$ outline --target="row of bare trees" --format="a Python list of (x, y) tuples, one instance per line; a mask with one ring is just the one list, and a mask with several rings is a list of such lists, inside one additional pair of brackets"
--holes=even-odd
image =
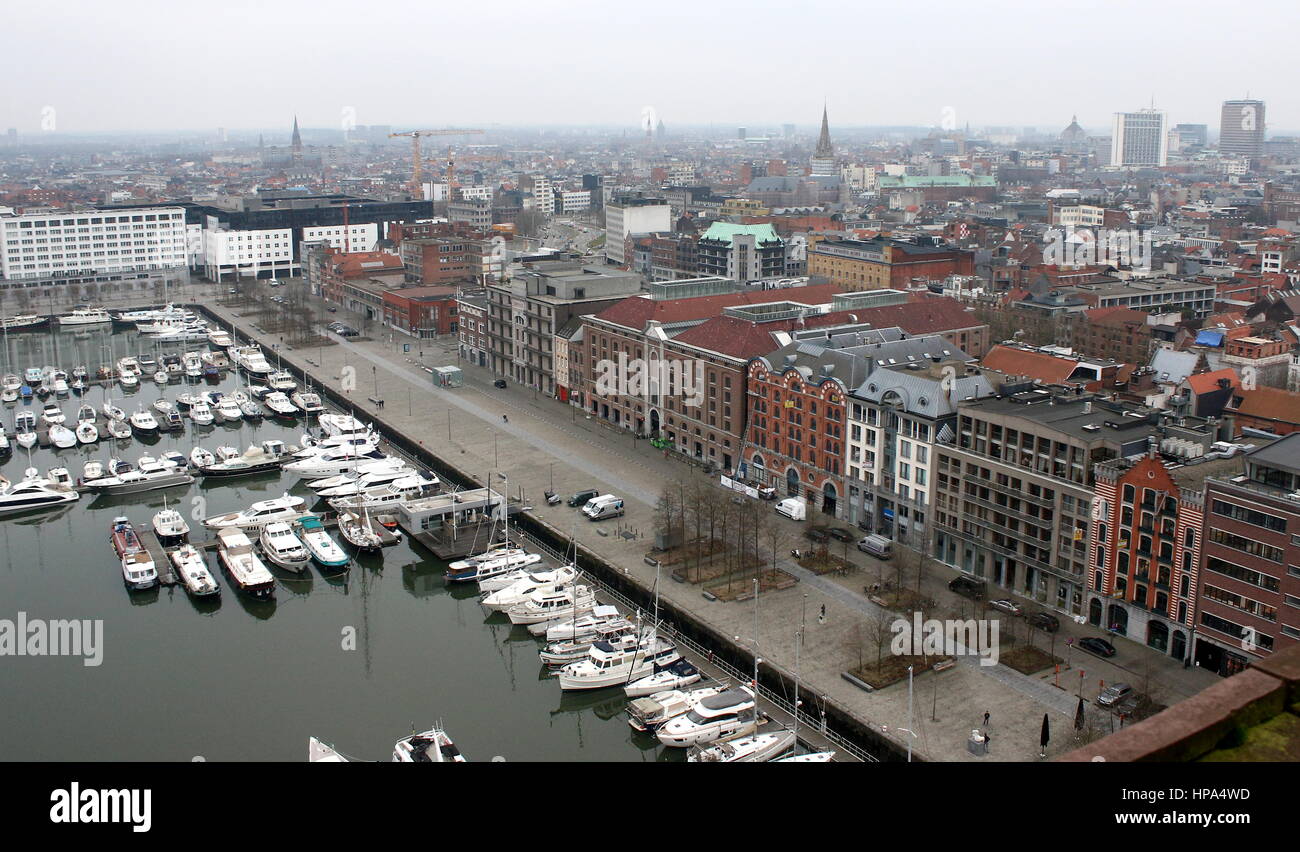
[(656, 507), (655, 530), (666, 547), (685, 547), (690, 556), (685, 567), (693, 568), (697, 578), (706, 559), (712, 564), (721, 559), (729, 584), (759, 564), (776, 564), (787, 541), (787, 535), (762, 502), (742, 495), (738, 498), (702, 479), (680, 479), (664, 488)]

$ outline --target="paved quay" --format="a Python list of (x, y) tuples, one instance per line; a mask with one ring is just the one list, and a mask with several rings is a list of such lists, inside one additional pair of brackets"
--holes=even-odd
[[(294, 350), (268, 334), (259, 341), (318, 380), (343, 392), (345, 379), (356, 382), (346, 393), (360, 411), (381, 416), (435, 454), (486, 483), (505, 473), (513, 495), (522, 493), (532, 515), (576, 539), (646, 589), (653, 587), (656, 571), (642, 559), (650, 548), (657, 497), (668, 484), (706, 475), (634, 438), (525, 388), (495, 389), (489, 371), (458, 362), (453, 342), (419, 341), (377, 330), (377, 339)], [(1150, 682), (1153, 694), (1168, 703), (1188, 696), (1218, 679), (1117, 638), (1120, 655), (1107, 662), (1073, 652), (1073, 668), (1060, 675), (1061, 690), (1049, 675), (1026, 676), (1004, 666), (980, 666), (972, 657), (943, 672), (918, 672), (913, 690), (912, 747), (918, 760), (1037, 760), (1042, 714), (1051, 717), (1053, 736), (1047, 757), (1068, 751), (1077, 691), (1093, 699), (1101, 681)], [(882, 569), (870, 558), (850, 550), (850, 558), (861, 569), (846, 576), (818, 576), (782, 558), (777, 565), (801, 581), (793, 587), (760, 595), (758, 649), (765, 663), (795, 673), (796, 634), (806, 622), (806, 637), (799, 657), (804, 711), (815, 717), (820, 703), (828, 701), (905, 750), (909, 695), (906, 682), (869, 694), (841, 678), (841, 673), (876, 654), (860, 635), (879, 610), (862, 591)], [(746, 648), (754, 647), (754, 602), (707, 601), (694, 584), (663, 582), (662, 598)], [(566, 495), (589, 486), (621, 495), (627, 502), (626, 517), (593, 525), (565, 506), (546, 507), (541, 493), (549, 488)], [(218, 288), (194, 285), (186, 295), (228, 320), (247, 328), (256, 317), (242, 308), (219, 305)], [(938, 566), (930, 570), (923, 591), (945, 606), (958, 607), (944, 585), (954, 572)], [(426, 368), (447, 363), (463, 367), (464, 388), (436, 388)], [(989, 712), (990, 749), (987, 758), (968, 754), (965, 742)], [(1064, 618), (1055, 651), (1061, 657), (1066, 636), (1093, 635)], [(784, 552), (803, 543), (803, 525), (787, 522)], [(1086, 681), (1080, 687), (1077, 668), (1086, 668)], [(348, 315), (321, 312), (320, 321)], [(381, 412), (371, 398), (385, 400)]]

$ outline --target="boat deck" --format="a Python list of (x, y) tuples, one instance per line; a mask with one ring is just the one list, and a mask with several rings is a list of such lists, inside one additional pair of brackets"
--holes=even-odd
[(165, 586), (175, 585), (178, 581), (174, 565), (152, 529), (137, 529), (137, 536), (152, 558), (159, 577), (159, 582)]

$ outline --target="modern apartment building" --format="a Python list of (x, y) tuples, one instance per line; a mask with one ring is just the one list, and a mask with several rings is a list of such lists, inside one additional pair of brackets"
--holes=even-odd
[[(954, 441), (937, 446), (933, 512), (934, 558), (1031, 599), (1077, 616), (1085, 612), (1085, 596), (1093, 575), (1088, 550), (1097, 465), (1113, 459), (1145, 454), (1150, 436), (1159, 434), (1162, 427), (1154, 411), (1098, 399), (1086, 394), (1026, 385), (1026, 389), (959, 405)], [(1214, 441), (1215, 425), (1187, 418), (1178, 436), (1208, 448)]]
[(697, 244), (697, 268), (699, 274), (723, 277), (741, 283), (783, 276), (786, 270), (786, 247), (784, 242), (775, 232), (770, 224), (754, 225), (741, 225), (717, 221), (700, 237)]
[(1142, 109), (1135, 112), (1116, 112), (1114, 117), (1110, 166), (1123, 168), (1146, 167), (1162, 167), (1167, 165), (1168, 136), (1166, 130), (1166, 115), (1163, 111), (1152, 109)]
[(1213, 476), (1206, 481), (1206, 537), (1203, 569), (1200, 573), (1194, 659), (1198, 665), (1229, 676), (1254, 661), (1300, 642), (1300, 433), (1293, 433), (1250, 450), (1241, 457), (1244, 468), (1236, 475)]
[(488, 285), (488, 339), (492, 371), (548, 394), (555, 394), (553, 351), (555, 333), (573, 316), (595, 313), (640, 290), (641, 284), (639, 276), (614, 270), (583, 266), (575, 262), (553, 262), (536, 264), (527, 263), (507, 281)]

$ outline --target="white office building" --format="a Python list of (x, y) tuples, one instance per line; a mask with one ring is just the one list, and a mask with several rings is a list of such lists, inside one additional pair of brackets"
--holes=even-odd
[(180, 207), (126, 207), (91, 210), (31, 212), (19, 214), (8, 208), (0, 208), (0, 277), (8, 281), (23, 281), (23, 287), (38, 281), (47, 283), (103, 281), (139, 273), (183, 269), (187, 266), (188, 242), (184, 209)]
[(605, 253), (607, 262), (618, 265), (628, 264), (631, 259), (625, 245), (628, 235), (671, 231), (671, 207), (663, 198), (626, 198), (607, 202), (605, 206), (606, 218), (606, 236)]
[(1168, 137), (1166, 126), (1166, 115), (1163, 111), (1152, 109), (1144, 109), (1134, 112), (1115, 112), (1112, 137), (1111, 166), (1120, 168), (1143, 167), (1162, 167), (1167, 165)]

